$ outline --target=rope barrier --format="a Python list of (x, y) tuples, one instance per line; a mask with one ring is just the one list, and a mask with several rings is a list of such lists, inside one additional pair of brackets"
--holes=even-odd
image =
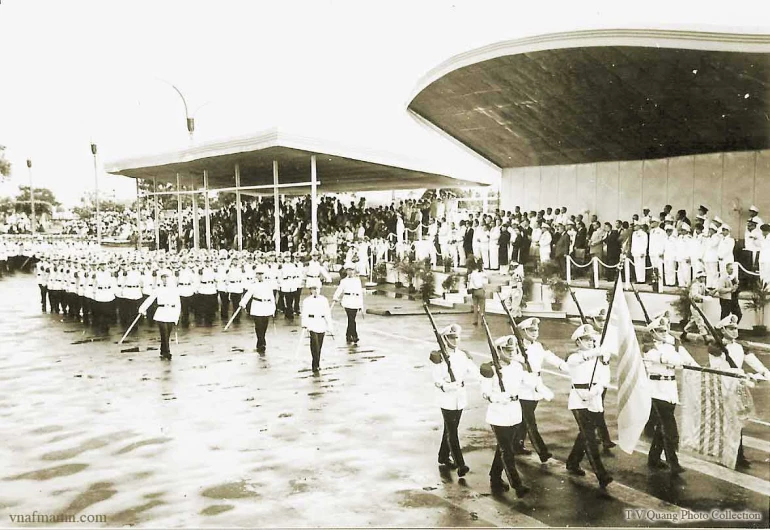
[(761, 273), (757, 272), (751, 271), (745, 268), (742, 264), (738, 262), (733, 262), (737, 265), (739, 269), (744, 271), (744, 273), (749, 274), (749, 275), (759, 277)]

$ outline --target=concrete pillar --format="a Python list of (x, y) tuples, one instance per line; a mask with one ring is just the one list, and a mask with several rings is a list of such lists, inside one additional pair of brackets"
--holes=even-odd
[(317, 209), (318, 205), (317, 188), (317, 174), (316, 155), (311, 155), (311, 239), (312, 243), (311, 247), (314, 252), (316, 250), (318, 234), (318, 230)]
[(236, 162), (235, 169), (236, 193), (236, 209), (237, 231), (237, 235), (238, 249), (239, 251), (243, 249), (242, 224), (241, 199), (240, 188), (240, 166)]
[(280, 203), (278, 189), (279, 178), (278, 171), (278, 164), (277, 160), (273, 160), (273, 166), (274, 214), (274, 236), (276, 253), (280, 253)]
[(180, 176), (177, 172), (176, 176), (177, 198), (177, 209), (178, 239), (179, 243), (177, 247), (177, 251), (181, 250), (183, 246), (183, 233), (182, 210), (182, 196), (180, 192), (181, 190), (181, 183)]
[(206, 237), (206, 241), (207, 249), (212, 249), (211, 238), (210, 209), (209, 196), (209, 192), (208, 171), (204, 170), (203, 174), (204, 184), (204, 199), (205, 217)]
[[(193, 248), (197, 250), (200, 248), (199, 239), (199, 226), (198, 203), (198, 193), (192, 195), (193, 217), (193, 238), (194, 236)], [(192, 184), (193, 189), (197, 191), (197, 186), (195, 182), (196, 178), (195, 175), (191, 176)]]
[[(154, 202), (155, 228), (155, 245), (156, 251), (160, 249), (160, 214), (159, 210), (158, 197), (157, 195), (153, 195)], [(157, 193), (157, 178), (153, 177), (153, 188), (154, 193)]]
[(137, 231), (137, 236), (138, 234), (136, 249), (141, 251), (142, 243), (142, 230), (141, 213), (142, 209), (141, 206), (140, 189), (139, 180), (137, 177), (136, 182), (136, 199), (137, 215), (136, 219)]

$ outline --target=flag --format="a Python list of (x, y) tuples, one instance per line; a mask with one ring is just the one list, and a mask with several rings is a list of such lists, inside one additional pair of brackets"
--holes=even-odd
[(607, 332), (602, 346), (603, 350), (608, 349), (617, 353), (619, 357), (617, 372), (618, 392), (618, 444), (623, 451), (632, 454), (649, 418), (651, 407), (651, 392), (639, 345), (630, 312), (620, 282), (616, 282), (615, 292), (607, 322)]
[(753, 410), (753, 401), (744, 381), (715, 374), (685, 370), (683, 374), (680, 424), (681, 428), (681, 447), (687, 450), (734, 470), (743, 426)]

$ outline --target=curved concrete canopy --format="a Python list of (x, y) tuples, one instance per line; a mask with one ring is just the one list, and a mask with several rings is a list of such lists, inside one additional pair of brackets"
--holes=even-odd
[(703, 153), (770, 148), (770, 35), (714, 33), (662, 30), (593, 30), (545, 35), (494, 44), (455, 56), (427, 73), (418, 84), (409, 103), (408, 109), (499, 167), (517, 167), (656, 158)]

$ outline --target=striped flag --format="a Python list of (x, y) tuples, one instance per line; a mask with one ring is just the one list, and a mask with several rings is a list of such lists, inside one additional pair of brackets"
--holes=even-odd
[(714, 374), (691, 371), (684, 371), (682, 385), (681, 424), (681, 446), (685, 449), (731, 469), (735, 468), (742, 429), (746, 419), (753, 413), (753, 402), (744, 381)]
[(607, 323), (608, 328), (602, 347), (618, 353), (619, 359), (617, 371), (618, 393), (618, 444), (623, 451), (632, 454), (649, 418), (651, 407), (651, 394), (648, 380), (632, 319), (622, 287), (618, 282)]

